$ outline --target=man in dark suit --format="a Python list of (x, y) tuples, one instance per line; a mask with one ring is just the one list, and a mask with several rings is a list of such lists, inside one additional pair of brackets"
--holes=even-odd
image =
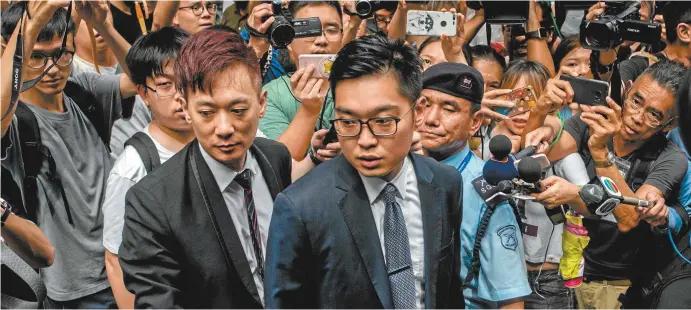
[(179, 114), (191, 123), (197, 139), (134, 186), (127, 194), (123, 240), (119, 253), (126, 288), (135, 295), (135, 308), (263, 308), (263, 264), (273, 201), (279, 193), (290, 184), (291, 158), (287, 148), (279, 143), (255, 137), (259, 118), (263, 115), (266, 103), (266, 92), (261, 92), (261, 76), (255, 52), (245, 45), (240, 36), (228, 32), (205, 30), (190, 37), (182, 46), (176, 67), (178, 95), (183, 111)]
[(460, 279), (459, 232), (461, 217), (461, 178), (455, 170), (425, 157), (409, 153), (415, 125), (413, 106), (421, 91), (421, 64), (416, 52), (402, 43), (379, 37), (366, 37), (351, 42), (342, 49), (332, 67), (330, 82), (335, 98), (335, 118), (332, 122), (342, 147), (343, 155), (319, 166), (276, 197), (269, 234), (265, 284), (266, 308), (462, 308), (464, 304)]

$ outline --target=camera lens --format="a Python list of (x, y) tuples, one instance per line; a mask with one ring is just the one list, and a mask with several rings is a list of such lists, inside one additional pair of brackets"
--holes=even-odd
[(372, 5), (369, 1), (365, 0), (361, 0), (356, 2), (356, 13), (361, 16), (368, 16), (373, 13), (372, 12)]
[(277, 48), (281, 48), (285, 47), (290, 44), (293, 40), (295, 36), (295, 31), (291, 24), (282, 16), (276, 16), (275, 20), (270, 27), (269, 34), (270, 40), (273, 46)]
[(594, 94), (594, 98), (599, 101), (602, 97), (602, 92), (600, 91), (595, 91)]

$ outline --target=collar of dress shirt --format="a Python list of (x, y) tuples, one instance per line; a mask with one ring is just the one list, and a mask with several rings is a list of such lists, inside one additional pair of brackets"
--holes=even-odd
[[(216, 160), (207, 153), (200, 144), (199, 146), (204, 160), (210, 169), (222, 193), (230, 185), (239, 172), (237, 172), (227, 166)], [(256, 161), (251, 153), (248, 149), (245, 161), (245, 169), (249, 169), (252, 173), (253, 176), (256, 176), (259, 169)]]
[(441, 162), (446, 164), (457, 168), (460, 164), (466, 157), (470, 151), (469, 143), (466, 141), (465, 145), (461, 151), (455, 154), (450, 156), (443, 160)]
[(377, 177), (369, 177), (359, 174), (361, 178), (365, 188), (371, 206), (374, 203), (387, 184), (392, 183), (396, 188), (401, 198), (402, 198), (406, 188), (407, 180), (409, 172), (408, 171), (411, 164), (410, 160), (408, 156), (406, 156), (402, 167), (398, 174), (391, 182), (388, 182), (381, 178)]

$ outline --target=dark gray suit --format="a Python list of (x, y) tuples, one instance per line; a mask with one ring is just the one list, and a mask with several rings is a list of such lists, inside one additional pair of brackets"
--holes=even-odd
[[(357, 172), (342, 155), (319, 166), (276, 197), (268, 239), (267, 248), (265, 287), (265, 301), (268, 308), (393, 308), (392, 296), (381, 246), (368, 198), (363, 183)], [(425, 296), (425, 307), (430, 308), (464, 308), (464, 303), (460, 278), (460, 231), (462, 194), (461, 177), (453, 168), (436, 162), (428, 158), (413, 154), (412, 161), (416, 171), (423, 220)]]
[[(199, 144), (195, 140), (129, 190), (126, 200), (125, 223), (119, 257), (127, 290), (135, 294), (135, 308), (262, 308), (255, 283), (243, 248), (220, 190), (208, 166), (202, 157)], [(250, 150), (256, 158), (273, 199), (291, 182), (291, 157), (285, 145), (267, 139), (257, 138)]]

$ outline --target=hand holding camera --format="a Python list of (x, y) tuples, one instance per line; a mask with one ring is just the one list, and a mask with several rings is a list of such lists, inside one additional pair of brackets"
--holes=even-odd
[(573, 101), (574, 95), (574, 91), (569, 82), (561, 80), (557, 78), (549, 79), (542, 94), (538, 99), (536, 105), (533, 107), (532, 112), (544, 115), (550, 114)]
[[(465, 33), (464, 31), (465, 17), (462, 13), (457, 13), (454, 7), (450, 11), (456, 18), (456, 26), (455, 24), (456, 31), (455, 35), (451, 36), (444, 33), (441, 34), (441, 43), (445, 58), (448, 62), (467, 63), (462, 48), (465, 43)], [(442, 9), (442, 13), (446, 13), (446, 9)]]
[(510, 89), (496, 89), (484, 93), (481, 105), (482, 106), (480, 110), (481, 112), (487, 119), (492, 118), (499, 120), (504, 120), (508, 119), (508, 116), (501, 113), (495, 111), (495, 109), (500, 108), (506, 108), (511, 109), (515, 106), (514, 102), (498, 99), (501, 96), (514, 92)]
[(330, 159), (340, 155), (341, 151), (341, 147), (339, 141), (328, 141), (327, 136), (330, 130), (328, 129), (322, 129), (314, 133), (311, 142), (312, 147), (312, 151), (315, 156), (319, 161), (323, 162)]
[(94, 28), (98, 30), (98, 27), (105, 24), (109, 9), (108, 3), (103, 0), (99, 1), (75, 1), (75, 9), (79, 14), (79, 15), (86, 23), (94, 26)]

